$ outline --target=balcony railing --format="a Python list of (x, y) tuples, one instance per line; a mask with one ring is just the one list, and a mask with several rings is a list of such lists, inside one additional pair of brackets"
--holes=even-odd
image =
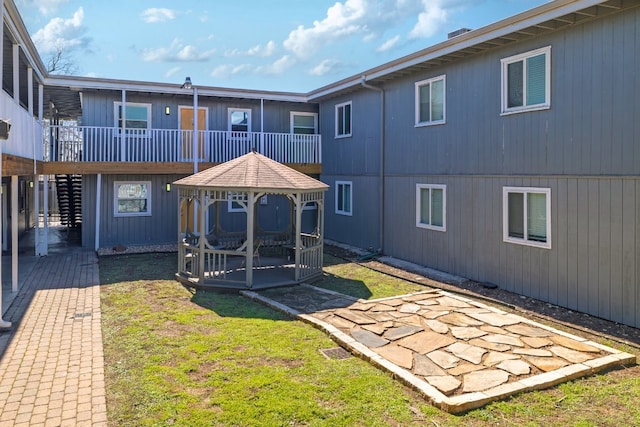
[(199, 131), (195, 145), (193, 131), (187, 130), (155, 129), (127, 129), (123, 132), (120, 128), (85, 126), (57, 126), (51, 125), (44, 129), (44, 152), (46, 161), (75, 162), (194, 162), (194, 151), (198, 162), (222, 163), (254, 150), (276, 161), (283, 163), (302, 163), (321, 164), (321, 135), (249, 132), (213, 131)]
[(1, 141), (3, 154), (10, 154), (30, 159), (42, 160), (43, 156), (42, 147), (39, 142), (42, 138), (43, 127), (36, 118), (5, 92), (0, 89), (0, 119), (8, 121), (11, 125), (11, 129), (7, 141)]

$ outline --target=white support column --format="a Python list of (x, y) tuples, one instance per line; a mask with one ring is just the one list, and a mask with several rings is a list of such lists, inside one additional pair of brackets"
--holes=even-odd
[(265, 151), (264, 144), (264, 98), (261, 98), (260, 111), (260, 118), (261, 122), (260, 127), (260, 142), (259, 153), (264, 155)]
[(95, 242), (94, 247), (95, 251), (98, 251), (100, 244), (100, 224), (101, 214), (100, 216), (101, 208), (101, 190), (102, 174), (97, 174), (96, 193), (96, 203), (95, 210), (96, 208), (95, 216), (96, 220), (95, 221)]
[(198, 89), (194, 85), (193, 90), (193, 152), (194, 174), (198, 173), (199, 140), (199, 125), (198, 102)]
[(33, 68), (28, 66), (27, 71), (27, 80), (28, 106), (28, 110), (30, 114), (30, 116), (34, 116), (33, 87)]
[(38, 119), (41, 125), (43, 121), (44, 109), (43, 102), (44, 104), (44, 87), (42, 83), (41, 82), (38, 86)]
[[(2, 263), (0, 259), (0, 329), (4, 329), (9, 328), (12, 326), (11, 322), (6, 321), (3, 319), (2, 302)], [(3, 223), (2, 219), (3, 211), (2, 199), (3, 199), (1, 192), (2, 188), (1, 182), (2, 172), (2, 155), (1, 150), (2, 146), (0, 143), (0, 247), (1, 245), (1, 240)], [(0, 6), (0, 11), (4, 10), (3, 9), (3, 2)], [(0, 73), (2, 72), (0, 67)], [(2, 31), (0, 29), (0, 34)]]
[(19, 104), (19, 97), (20, 93), (19, 88), (19, 53), (20, 49), (18, 44), (13, 44), (13, 97)]
[[(44, 175), (43, 178), (43, 204), (42, 208), (43, 214), (43, 229), (40, 228), (39, 217), (39, 199), (38, 192), (40, 188), (39, 175), (35, 175), (35, 184), (37, 189), (36, 194), (36, 246), (35, 251), (37, 256), (46, 256), (48, 253), (48, 176)], [(38, 118), (40, 125), (42, 125), (44, 108), (43, 104), (44, 98), (44, 88), (43, 84), (38, 84)]]
[[(120, 146), (121, 150), (120, 151), (120, 161), (126, 161), (125, 159), (126, 149), (125, 151), (127, 137), (126, 132), (126, 90), (123, 89), (121, 93), (121, 121), (122, 125), (120, 131), (120, 139), (121, 143)], [(116, 118), (116, 124), (117, 122), (117, 116)]]
[(40, 254), (42, 256), (48, 255), (48, 241), (49, 223), (48, 219), (49, 213), (49, 176), (44, 174), (43, 179), (43, 233)]
[(12, 292), (18, 292), (18, 217), (19, 213), (18, 206), (18, 175), (11, 175), (11, 226), (12, 260)]
[(35, 224), (34, 228), (35, 238), (35, 244), (34, 255), (39, 257), (40, 235), (40, 223), (39, 219), (40, 201), (40, 190), (39, 175), (34, 174), (32, 179), (34, 187), (34, 220)]

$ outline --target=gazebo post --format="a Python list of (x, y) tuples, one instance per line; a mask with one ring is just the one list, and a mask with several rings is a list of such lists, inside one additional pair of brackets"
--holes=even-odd
[(255, 220), (254, 215), (255, 195), (255, 191), (249, 191), (248, 196), (246, 210), (247, 208), (247, 225), (246, 229), (247, 235), (247, 244), (245, 249), (246, 253), (245, 268), (246, 266), (246, 285), (250, 290), (253, 286), (253, 268), (254, 234), (254, 226)]
[[(198, 224), (200, 231), (198, 242), (198, 249), (199, 255), (198, 260), (199, 264), (198, 269), (199, 283), (204, 283), (205, 252), (206, 227), (205, 220), (205, 194), (206, 190), (200, 189), (198, 192), (198, 211), (199, 217)], [(194, 210), (196, 207), (194, 205)]]
[(302, 214), (303, 206), (301, 202), (301, 193), (296, 193), (294, 198), (295, 202), (295, 280), (299, 282), (301, 275), (300, 269), (301, 255), (301, 249), (302, 245), (301, 238), (301, 226)]

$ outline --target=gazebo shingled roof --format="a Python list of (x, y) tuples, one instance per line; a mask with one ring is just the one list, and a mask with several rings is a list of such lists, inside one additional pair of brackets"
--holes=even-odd
[(283, 190), (296, 192), (300, 191), (325, 190), (329, 186), (319, 181), (256, 152), (250, 152), (242, 156), (222, 164), (210, 168), (190, 176), (181, 179), (174, 182), (175, 185), (204, 188), (209, 188), (213, 187), (242, 190)]

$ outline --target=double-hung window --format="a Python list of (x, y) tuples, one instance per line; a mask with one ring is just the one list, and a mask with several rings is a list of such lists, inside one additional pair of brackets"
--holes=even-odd
[(151, 181), (116, 181), (114, 184), (114, 216), (118, 217), (133, 216), (151, 216)]
[(349, 137), (352, 135), (352, 101), (343, 103), (335, 105), (335, 138)]
[(550, 85), (551, 63), (551, 47), (547, 46), (536, 50), (505, 58), (501, 60), (502, 75), (502, 113), (507, 114), (516, 112), (546, 109), (550, 107), (551, 90)]
[(415, 83), (415, 126), (421, 126), (441, 124), (445, 123), (445, 99), (446, 77), (443, 75)]
[(335, 212), (339, 214), (351, 216), (352, 214), (352, 182), (348, 181), (336, 181), (335, 202)]
[(503, 241), (508, 242), (551, 249), (551, 192), (550, 188), (503, 187)]
[(317, 113), (299, 112), (290, 112), (291, 133), (296, 134), (317, 134)]
[[(125, 127), (129, 132), (145, 130), (150, 128), (151, 120), (151, 104), (135, 103), (127, 103), (124, 111)], [(114, 106), (115, 108), (115, 113), (116, 127), (121, 131), (123, 127), (123, 110), (121, 102), (116, 102)]]
[(446, 231), (446, 185), (421, 184), (416, 184), (416, 227), (431, 229), (441, 231)]

